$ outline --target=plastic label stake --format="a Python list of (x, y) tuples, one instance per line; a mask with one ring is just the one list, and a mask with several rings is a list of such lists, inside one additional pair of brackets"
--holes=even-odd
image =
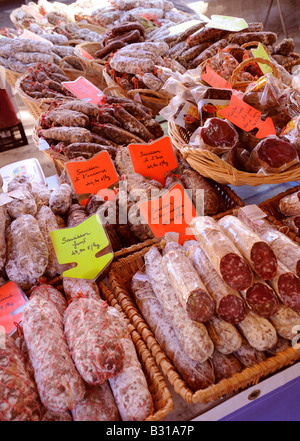
[(59, 264), (63, 265), (68, 264), (77, 264), (74, 268), (69, 269), (63, 273), (63, 277), (91, 280), (95, 280), (98, 276), (113, 260), (114, 254), (109, 252), (98, 257), (97, 256), (110, 245), (107, 235), (98, 215), (97, 214), (92, 216), (74, 228), (61, 229), (52, 231), (50, 235)]

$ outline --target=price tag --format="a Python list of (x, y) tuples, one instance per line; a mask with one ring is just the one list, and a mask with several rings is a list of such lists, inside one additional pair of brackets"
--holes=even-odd
[(81, 47), (79, 48), (81, 53), (83, 57), (89, 60), (94, 60), (94, 58), (85, 50)]
[(194, 217), (197, 217), (197, 212), (192, 203), (188, 194), (180, 184), (176, 184), (160, 198), (150, 200), (141, 202), (138, 206), (143, 217), (151, 229), (155, 237), (162, 237), (169, 232), (179, 233), (179, 243), (182, 244), (187, 240), (191, 240), (195, 238), (192, 232), (188, 227)]
[(25, 305), (28, 301), (28, 299), (22, 290), (13, 282), (8, 282), (0, 288), (0, 326), (3, 326), (7, 335), (10, 335), (16, 331), (16, 325), (22, 321), (22, 312)]
[(258, 127), (258, 131), (256, 135), (257, 139), (262, 139), (270, 135), (276, 135), (276, 131), (272, 120), (269, 116), (264, 122), (261, 118), (261, 112), (255, 109), (237, 97), (233, 95), (229, 106), (219, 111), (220, 115), (243, 130), (248, 132)]
[(103, 151), (89, 160), (85, 161), (75, 161), (66, 163), (66, 167), (76, 193), (79, 194), (96, 194), (99, 190), (107, 188), (119, 181), (119, 178), (112, 161), (107, 151)]
[(103, 92), (86, 79), (83, 77), (79, 77), (74, 81), (66, 82), (62, 82), (63, 85), (78, 98), (84, 101), (92, 103), (98, 105), (103, 104), (103, 98), (104, 96)]
[(141, 174), (142, 176), (151, 178), (156, 180), (164, 185), (165, 181), (165, 174), (169, 171), (175, 170), (178, 166), (177, 160), (169, 136), (166, 136), (148, 144), (130, 144), (128, 147), (135, 172)]
[[(267, 53), (261, 43), (260, 43), (257, 49), (251, 49), (252, 52), (254, 57), (256, 58), (260, 58), (265, 59), (270, 61), (269, 55)], [(262, 63), (258, 63), (261, 69), (264, 74), (268, 73), (272, 73), (273, 74), (272, 68), (271, 67), (267, 65)]]
[(93, 215), (77, 226), (73, 228), (55, 230), (50, 233), (51, 238), (59, 264), (72, 264), (76, 263), (75, 267), (68, 270), (63, 273), (63, 277), (91, 280), (95, 280), (98, 276), (112, 261), (114, 256), (112, 252), (104, 254), (104, 251), (110, 244), (104, 228), (100, 221), (98, 215)]
[(216, 15), (211, 15), (211, 21), (205, 26), (211, 28), (224, 30), (232, 32), (238, 32), (248, 28), (248, 25), (246, 21), (242, 18), (228, 16)]
[(205, 73), (201, 75), (201, 79), (205, 81), (206, 83), (215, 88), (222, 89), (232, 89), (232, 85), (226, 80), (224, 79), (218, 74), (208, 65), (206, 67), (206, 73)]
[(49, 144), (45, 139), (41, 138), (39, 138), (38, 147), (40, 151), (50, 150), (49, 149), (51, 148)]
[(39, 35), (32, 32), (27, 29), (24, 29), (22, 34), (20, 36), (21, 39), (26, 39), (40, 41), (44, 42), (49, 44), (49, 46), (53, 46), (53, 43), (46, 39), (40, 36)]
[(35, 7), (27, 5), (22, 5), (22, 9), (27, 13), (38, 20), (42, 20), (43, 19), (43, 15), (38, 11), (37, 11)]

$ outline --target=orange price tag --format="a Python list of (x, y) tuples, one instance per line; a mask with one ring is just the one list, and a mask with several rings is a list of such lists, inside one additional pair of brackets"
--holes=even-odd
[(104, 95), (102, 91), (86, 79), (83, 77), (78, 77), (75, 81), (65, 82), (61, 83), (78, 98), (91, 103), (98, 105), (103, 104), (103, 99)]
[(192, 232), (188, 227), (194, 217), (197, 217), (197, 212), (192, 203), (188, 194), (180, 184), (176, 184), (161, 197), (141, 202), (138, 207), (143, 217), (151, 229), (155, 237), (163, 237), (168, 232), (174, 232), (179, 234), (179, 243), (182, 244), (187, 240), (191, 240), (195, 238)]
[(0, 327), (3, 326), (7, 335), (11, 334), (15, 331), (16, 325), (22, 321), (22, 311), (25, 305), (28, 301), (28, 299), (20, 288), (13, 282), (8, 282), (0, 288)]
[(229, 106), (219, 111), (219, 114), (238, 127), (247, 132), (251, 131), (255, 128), (259, 128), (256, 136), (258, 139), (262, 139), (268, 136), (272, 135), (276, 135), (276, 131), (272, 120), (269, 116), (264, 122), (261, 118), (261, 112), (244, 102), (244, 101), (233, 95)]
[(205, 81), (206, 83), (215, 88), (222, 89), (232, 89), (232, 85), (218, 74), (208, 65), (206, 67), (206, 73), (205, 73), (201, 75), (201, 79)]
[(76, 193), (79, 194), (95, 194), (101, 190), (109, 187), (118, 181), (119, 179), (113, 163), (107, 151), (103, 151), (88, 161), (75, 161), (66, 163), (66, 167)]
[(154, 179), (164, 185), (165, 181), (165, 175), (168, 171), (172, 171), (178, 167), (176, 156), (174, 152), (170, 138), (167, 136), (148, 144), (130, 144), (128, 147), (135, 172), (141, 174), (142, 176)]

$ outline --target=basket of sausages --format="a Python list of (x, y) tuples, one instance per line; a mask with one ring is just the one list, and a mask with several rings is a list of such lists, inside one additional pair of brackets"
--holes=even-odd
[[(109, 275), (110, 289), (103, 290), (108, 302), (117, 302), (141, 336), (174, 390), (189, 404), (208, 403), (250, 387), (266, 377), (299, 360), (300, 350), (293, 346), (295, 326), (299, 325), (300, 281), (294, 270), (299, 258), (299, 246), (290, 240), (289, 246), (298, 251), (293, 258), (272, 244), (268, 239), (275, 228), (267, 221), (256, 223), (244, 206), (216, 220), (208, 216), (193, 219), (193, 230), (196, 238), (181, 245), (169, 236), (158, 243), (139, 252), (113, 263)], [(289, 242), (289, 238), (284, 235), (283, 241)]]
[(296, 186), (276, 195), (260, 204), (259, 207), (267, 214), (267, 219), (280, 229), (280, 230), (285, 232), (291, 239), (300, 244), (300, 211), (299, 196), (300, 186)]

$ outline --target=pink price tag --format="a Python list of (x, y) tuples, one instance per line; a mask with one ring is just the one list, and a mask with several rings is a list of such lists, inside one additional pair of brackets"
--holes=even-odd
[(26, 29), (24, 29), (22, 34), (20, 36), (21, 39), (26, 39), (40, 41), (45, 42), (52, 46), (53, 46), (53, 43), (46, 39)]
[(83, 77), (78, 77), (75, 81), (65, 82), (62, 83), (64, 87), (65, 87), (71, 92), (78, 98), (91, 103), (98, 105), (103, 104), (103, 100), (104, 96), (103, 92), (90, 82)]

